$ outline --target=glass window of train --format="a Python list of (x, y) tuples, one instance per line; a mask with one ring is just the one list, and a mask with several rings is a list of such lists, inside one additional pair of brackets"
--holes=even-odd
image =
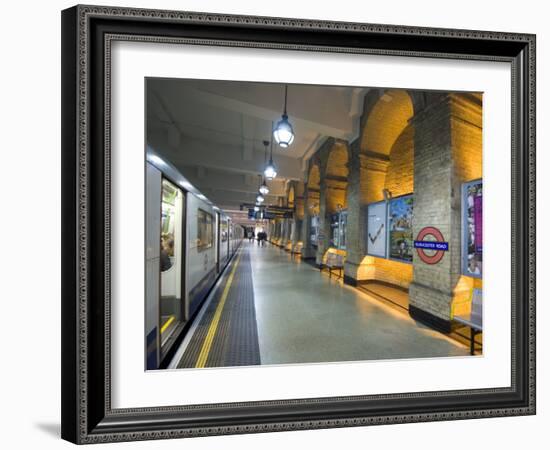
[(210, 248), (213, 244), (213, 216), (205, 211), (199, 208), (197, 216), (197, 232), (198, 250), (204, 250)]
[(222, 221), (221, 224), (221, 228), (220, 232), (221, 236), (221, 240), (222, 242), (226, 242), (228, 238), (227, 223), (226, 221)]

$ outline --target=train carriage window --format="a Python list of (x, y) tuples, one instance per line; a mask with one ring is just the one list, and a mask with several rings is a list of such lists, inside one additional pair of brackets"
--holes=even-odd
[(198, 209), (197, 220), (197, 246), (199, 251), (208, 249), (212, 247), (213, 243), (213, 216), (202, 209)]
[(222, 242), (226, 242), (228, 238), (228, 232), (227, 227), (228, 229), (227, 222), (225, 221), (221, 221), (221, 227), (220, 231), (221, 239)]

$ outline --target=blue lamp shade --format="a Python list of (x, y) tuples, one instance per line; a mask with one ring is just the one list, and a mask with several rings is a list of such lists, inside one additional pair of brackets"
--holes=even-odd
[(270, 162), (266, 167), (264, 171), (264, 176), (265, 174), (266, 179), (271, 180), (275, 178), (277, 174), (275, 167), (272, 162), (271, 160)]
[(288, 120), (288, 116), (285, 114), (283, 114), (282, 118), (277, 124), (274, 130), (273, 135), (275, 140), (281, 148), (285, 148), (289, 147), (292, 143), (294, 139), (294, 134), (293, 129), (291, 125)]

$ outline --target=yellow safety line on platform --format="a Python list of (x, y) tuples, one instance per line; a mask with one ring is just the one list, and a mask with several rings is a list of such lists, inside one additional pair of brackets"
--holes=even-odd
[(175, 316), (173, 315), (172, 314), (169, 318), (161, 328), (161, 334), (166, 330), (171, 323), (175, 320)]
[(204, 341), (195, 366), (197, 368), (201, 368), (205, 367), (212, 345), (222, 313), (234, 276), (235, 272), (240, 260), (240, 253), (234, 265), (226, 283), (220, 302), (217, 307), (213, 318)]

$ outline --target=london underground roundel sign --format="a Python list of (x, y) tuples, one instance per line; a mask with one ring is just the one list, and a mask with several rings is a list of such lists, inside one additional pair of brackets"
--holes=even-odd
[[(448, 251), (448, 242), (445, 242), (443, 235), (440, 230), (434, 227), (426, 227), (420, 230), (414, 243), (418, 255), (423, 262), (427, 264), (437, 264), (443, 257), (446, 251)], [(436, 240), (424, 240), (428, 236), (432, 237)], [(426, 250), (435, 252), (431, 254), (426, 254)]]

